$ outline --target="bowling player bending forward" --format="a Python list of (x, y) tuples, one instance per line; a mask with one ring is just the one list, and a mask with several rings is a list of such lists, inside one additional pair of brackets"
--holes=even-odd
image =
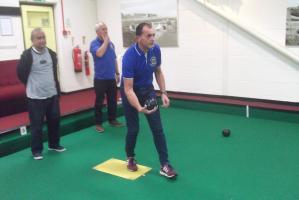
[(137, 42), (127, 49), (122, 62), (122, 73), (121, 92), (125, 117), (127, 125), (126, 145), (125, 146), (128, 162), (127, 167), (129, 171), (137, 171), (138, 167), (135, 158), (135, 153), (134, 151), (139, 130), (139, 123), (138, 112), (141, 112), (145, 114), (153, 135), (155, 145), (158, 153), (161, 166), (160, 170), (160, 174), (168, 178), (173, 178), (177, 176), (177, 174), (169, 163), (167, 146), (160, 116), (160, 112), (156, 102), (156, 94), (153, 85), (153, 75), (154, 73), (161, 92), (162, 106), (166, 108), (168, 107), (170, 102), (165, 89), (165, 81), (163, 73), (160, 66), (161, 64), (161, 54), (160, 47), (154, 43), (155, 34), (151, 24), (145, 23), (140, 23), (136, 29), (136, 36)]

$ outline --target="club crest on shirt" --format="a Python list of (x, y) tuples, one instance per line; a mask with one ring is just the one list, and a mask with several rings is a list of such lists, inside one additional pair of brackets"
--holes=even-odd
[(157, 64), (157, 58), (154, 56), (150, 58), (150, 65), (151, 67), (155, 67)]
[(46, 64), (47, 62), (47, 60), (40, 60), (40, 64)]

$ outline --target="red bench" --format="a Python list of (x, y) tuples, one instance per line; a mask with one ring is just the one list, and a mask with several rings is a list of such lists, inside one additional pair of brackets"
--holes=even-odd
[(9, 60), (7, 61), (0, 61), (0, 117), (8, 115), (26, 111), (26, 100), (25, 89), (24, 85), (20, 82), (17, 76), (16, 69), (18, 62), (18, 60)]

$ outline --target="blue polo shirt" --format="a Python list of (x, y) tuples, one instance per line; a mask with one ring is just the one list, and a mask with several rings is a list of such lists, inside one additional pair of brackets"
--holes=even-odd
[(94, 63), (94, 72), (95, 70), (94, 77), (96, 79), (102, 79), (104, 80), (115, 79), (115, 63), (116, 57), (114, 43), (110, 42), (106, 50), (106, 51), (102, 57), (98, 57), (96, 56), (96, 52), (104, 42), (102, 39), (101, 41), (98, 37), (92, 41), (90, 45), (90, 51), (93, 57)]
[[(152, 86), (153, 84), (153, 73), (161, 64), (161, 53), (159, 45), (155, 44), (152, 48), (150, 48), (146, 54), (138, 47), (137, 43), (131, 46), (125, 53), (123, 57), (122, 64), (122, 79), (125, 78), (133, 78), (133, 87), (136, 88), (147, 88)], [(123, 85), (123, 79), (122, 81), (122, 87)]]

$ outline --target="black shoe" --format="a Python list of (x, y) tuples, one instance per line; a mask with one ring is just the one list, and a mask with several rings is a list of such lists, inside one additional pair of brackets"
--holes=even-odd
[(50, 150), (53, 151), (51, 150), (58, 152), (62, 152), (66, 150), (67, 149), (62, 146), (58, 146), (56, 147), (49, 147), (48, 150)]
[(43, 158), (43, 157), (41, 153), (37, 152), (38, 153), (33, 153), (33, 159), (38, 160), (44, 159)]

